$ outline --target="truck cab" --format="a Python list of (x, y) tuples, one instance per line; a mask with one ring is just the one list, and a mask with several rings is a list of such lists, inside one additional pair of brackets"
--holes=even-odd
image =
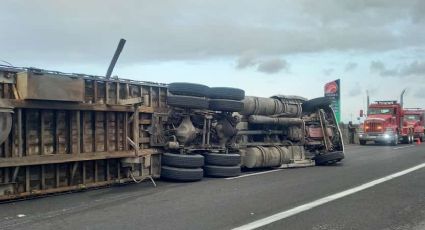
[(383, 143), (387, 144), (396, 145), (401, 141), (408, 143), (413, 142), (413, 129), (404, 122), (404, 111), (400, 103), (396, 101), (377, 101), (369, 105), (367, 117), (364, 122), (363, 127), (363, 131), (359, 133), (359, 141), (361, 145), (365, 145), (368, 141), (372, 141), (376, 143)]
[(405, 109), (404, 110), (404, 122), (406, 126), (408, 126), (413, 127), (414, 137), (420, 139), (421, 141), (425, 141), (425, 126), (424, 128), (425, 120), (425, 109), (417, 108), (407, 108)]

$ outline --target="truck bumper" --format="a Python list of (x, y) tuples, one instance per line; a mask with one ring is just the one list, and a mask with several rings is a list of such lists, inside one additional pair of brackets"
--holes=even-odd
[(391, 143), (394, 139), (394, 134), (386, 134), (388, 133), (382, 134), (370, 134), (364, 133), (358, 135), (360, 141), (371, 141), (380, 142)]

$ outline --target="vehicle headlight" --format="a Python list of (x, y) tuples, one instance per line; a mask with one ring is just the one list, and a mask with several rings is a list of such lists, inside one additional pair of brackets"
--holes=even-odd
[(384, 138), (387, 139), (391, 138), (390, 137), (390, 134), (384, 134)]

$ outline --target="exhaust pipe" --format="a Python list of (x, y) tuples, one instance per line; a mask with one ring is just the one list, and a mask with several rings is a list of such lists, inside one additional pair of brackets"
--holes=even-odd
[(369, 114), (369, 111), (368, 111), (370, 103), (369, 91), (367, 90), (366, 89), (367, 101), (366, 114)]
[(400, 102), (401, 108), (403, 108), (404, 100), (404, 95), (406, 91), (406, 89), (403, 89), (403, 90), (400, 96)]

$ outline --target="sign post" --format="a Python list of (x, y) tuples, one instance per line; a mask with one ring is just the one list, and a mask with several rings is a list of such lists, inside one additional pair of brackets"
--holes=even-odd
[(335, 113), (336, 119), (339, 124), (341, 120), (341, 110), (340, 91), (340, 79), (338, 79), (331, 82), (325, 84), (324, 91), (324, 95), (332, 101), (331, 106)]

